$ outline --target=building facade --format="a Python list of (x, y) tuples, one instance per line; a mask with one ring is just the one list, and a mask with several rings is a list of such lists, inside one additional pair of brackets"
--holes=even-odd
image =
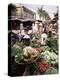
[[(19, 4), (20, 5), (17, 5), (9, 4), (8, 11), (8, 13), (11, 15), (8, 15), (8, 21), (9, 29), (17, 30), (20, 29), (20, 24), (23, 24), (24, 27), (29, 26), (29, 29), (31, 25), (32, 27), (32, 24), (35, 20), (36, 19), (35, 14), (34, 12), (24, 6)], [(11, 13), (12, 14), (10, 14), (10, 13)]]
[(16, 16), (20, 19), (33, 20), (35, 20), (36, 16), (35, 18), (35, 13), (29, 9), (24, 6), (20, 5), (21, 6), (16, 6), (17, 11), (16, 12)]

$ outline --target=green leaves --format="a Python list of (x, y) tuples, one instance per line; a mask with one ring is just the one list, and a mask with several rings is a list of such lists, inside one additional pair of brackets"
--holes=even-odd
[(57, 54), (58, 54), (58, 40), (56, 39), (50, 38), (48, 42), (48, 46)]
[(50, 18), (49, 14), (44, 10), (43, 11), (43, 7), (37, 9), (39, 10), (37, 11), (39, 15), (39, 17), (45, 19), (45, 20), (49, 20)]
[(17, 46), (13, 46), (11, 49), (11, 55), (14, 56), (15, 56), (16, 61), (20, 62), (21, 61), (22, 61), (24, 57), (23, 56), (23, 52), (22, 48), (20, 48)]

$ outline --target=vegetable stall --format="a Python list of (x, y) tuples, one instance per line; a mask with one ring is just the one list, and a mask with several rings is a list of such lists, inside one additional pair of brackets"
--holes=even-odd
[[(39, 43), (38, 42), (39, 38), (38, 40), (38, 35), (37, 38), (33, 35), (35, 38), (31, 38), (33, 39), (31, 41), (30, 38), (24, 39), (22, 40), (24, 41), (18, 42), (18, 41), (12, 46), (11, 47), (11, 56), (14, 56), (14, 63), (11, 65), (16, 64), (18, 67), (20, 67), (15, 70), (16, 72), (15, 73), (19, 73), (17, 75), (21, 76), (20, 75), (26, 76), (29, 75), (35, 75), (50, 74), (57, 74), (58, 72), (59, 67), (58, 62), (59, 62), (58, 59), (59, 61), (58, 56), (58, 40), (57, 39), (49, 38), (47, 42), (47, 45), (42, 45)], [(14, 69), (13, 71), (12, 69), (13, 73), (14, 73)], [(28, 41), (30, 40), (31, 42)], [(20, 69), (20, 73), (19, 71)]]

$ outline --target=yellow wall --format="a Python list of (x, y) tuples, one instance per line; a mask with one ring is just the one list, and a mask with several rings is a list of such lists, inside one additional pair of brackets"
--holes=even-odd
[(16, 15), (17, 13), (17, 15), (21, 15), (23, 11), (24, 10), (20, 7), (17, 7)]

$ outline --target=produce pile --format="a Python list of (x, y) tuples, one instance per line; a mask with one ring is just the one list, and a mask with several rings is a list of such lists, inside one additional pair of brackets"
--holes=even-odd
[[(42, 52), (40, 56), (38, 62), (37, 60), (38, 64), (37, 64), (40, 71), (40, 73), (47, 74), (45, 73), (51, 74), (55, 74), (58, 73), (58, 66), (57, 68), (58, 64), (58, 56), (56, 55), (57, 54), (52, 51), (44, 50), (46, 51)], [(51, 71), (52, 68), (52, 73)], [(55, 69), (55, 73), (54, 71)], [(39, 62), (39, 60), (40, 60), (40, 61)], [(50, 68), (51, 68), (51, 69), (50, 70)], [(47, 71), (48, 72), (46, 72), (46, 71)]]
[[(26, 63), (30, 63), (36, 60), (34, 59), (38, 59), (37, 58), (39, 54), (39, 53), (38, 49), (33, 48), (29, 46), (24, 48), (23, 49), (19, 47), (19, 46), (15, 44), (12, 48), (12, 55), (16, 56), (15, 57), (15, 61), (20, 64), (21, 62), (21, 64)], [(40, 53), (42, 50), (41, 48)]]
[(34, 43), (35, 41), (31, 43), (31, 46), (25, 47), (22, 43), (22, 47), (20, 43), (18, 44), (13, 45), (12, 49), (11, 50), (11, 54), (15, 56), (15, 60), (18, 64), (22, 63), (21, 64), (25, 63), (23, 64), (27, 64), (32, 63), (29, 65), (30, 71), (32, 74), (32, 75), (45, 74), (57, 74), (58, 72), (58, 63), (59, 65), (58, 61), (59, 63), (58, 59), (59, 61), (58, 54), (58, 41), (53, 39), (49, 39), (48, 42), (47, 46), (40, 46), (40, 43), (39, 45), (36, 43)]

